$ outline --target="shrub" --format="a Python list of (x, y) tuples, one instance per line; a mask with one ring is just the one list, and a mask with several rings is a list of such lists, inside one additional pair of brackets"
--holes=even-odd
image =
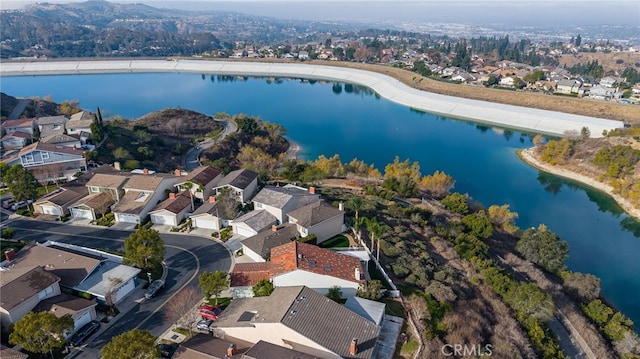
[(6, 239), (12, 239), (15, 234), (15, 229), (8, 227), (4, 228), (3, 228), (1, 232), (1, 238)]

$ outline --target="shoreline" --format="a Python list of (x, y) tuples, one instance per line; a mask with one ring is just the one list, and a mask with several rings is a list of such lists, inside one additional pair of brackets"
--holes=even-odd
[(0, 76), (68, 75), (75, 74), (106, 74), (125, 73), (180, 72), (269, 77), (302, 78), (352, 83), (370, 88), (383, 98), (398, 104), (421, 111), (471, 122), (492, 125), (521, 131), (538, 133), (555, 136), (563, 136), (567, 131), (578, 132), (584, 127), (588, 127), (594, 137), (601, 137), (603, 131), (624, 127), (624, 122), (599, 118), (497, 103), (438, 94), (424, 91), (408, 86), (392, 76), (366, 70), (314, 64), (188, 60), (168, 60), (87, 60), (28, 62), (3, 62), (0, 71)]
[(580, 183), (588, 186), (594, 189), (605, 193), (614, 199), (616, 203), (620, 206), (627, 215), (639, 221), (640, 221), (640, 209), (634, 208), (630, 202), (619, 195), (614, 193), (612, 187), (606, 184), (581, 174), (544, 163), (537, 159), (532, 153), (535, 148), (527, 148), (529, 149), (517, 150), (518, 156), (522, 161), (539, 170), (545, 172), (561, 177), (576, 181)]
[(286, 155), (286, 159), (298, 159), (300, 153), (302, 148), (301, 147), (298, 143), (291, 139), (285, 137), (285, 138), (289, 144), (289, 147), (285, 153)]

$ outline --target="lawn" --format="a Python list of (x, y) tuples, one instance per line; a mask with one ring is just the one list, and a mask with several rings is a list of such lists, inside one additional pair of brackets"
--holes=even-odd
[(349, 247), (349, 240), (346, 236), (342, 235), (337, 235), (319, 244), (320, 247), (325, 248), (335, 248), (340, 247), (344, 248)]

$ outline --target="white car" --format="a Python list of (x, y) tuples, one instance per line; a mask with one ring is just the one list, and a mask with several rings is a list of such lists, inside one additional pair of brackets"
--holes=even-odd
[(24, 200), (26, 201), (22, 201), (15, 203), (11, 206), (11, 210), (16, 211), (19, 209), (24, 208), (25, 208), (34, 202), (31, 200)]

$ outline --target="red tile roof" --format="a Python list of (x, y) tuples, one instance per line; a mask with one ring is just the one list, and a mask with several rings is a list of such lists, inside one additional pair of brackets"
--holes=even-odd
[(270, 278), (269, 264), (265, 262), (259, 263), (240, 263), (236, 264), (230, 274), (231, 287), (249, 286), (253, 286), (262, 280)]

